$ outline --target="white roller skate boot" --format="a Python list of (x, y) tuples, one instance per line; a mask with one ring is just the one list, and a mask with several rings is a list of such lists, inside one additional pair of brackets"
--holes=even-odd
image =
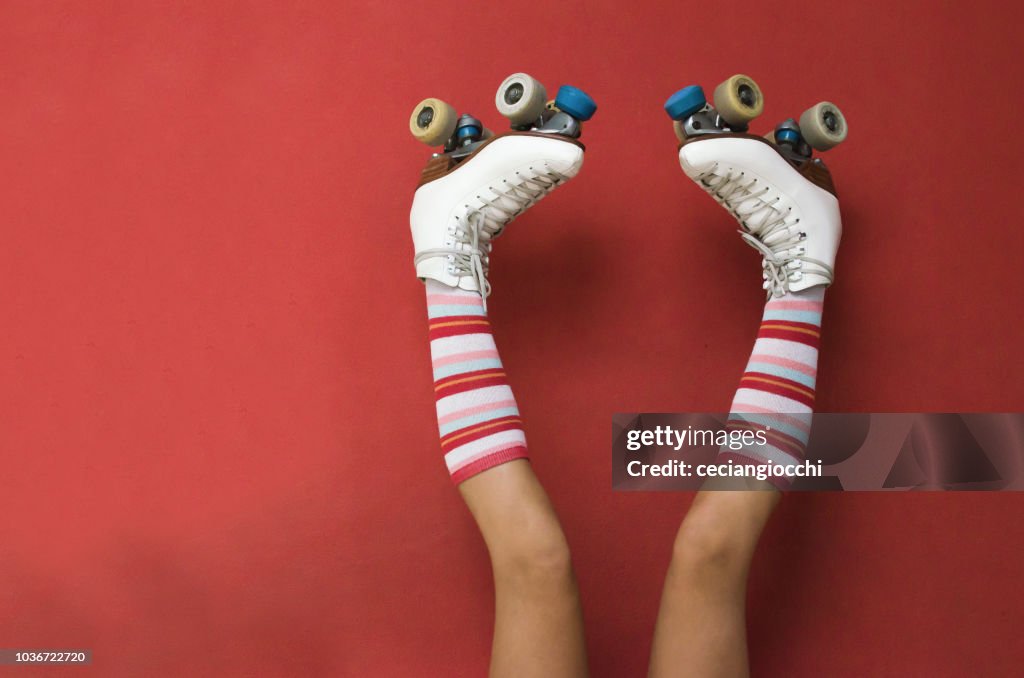
[(514, 218), (578, 173), (583, 161), (584, 146), (578, 141), (583, 122), (592, 116), (597, 107), (587, 94), (573, 87), (562, 86), (555, 101), (547, 102), (544, 87), (526, 74), (514, 74), (503, 82), (496, 96), (497, 109), (512, 122), (512, 131), (495, 136), (467, 113), (457, 118), (454, 108), (437, 99), (426, 99), (414, 109), (409, 125), (414, 136), (429, 145), (444, 145), (444, 152), (435, 153), (424, 169), (413, 202), (410, 218), (414, 246), (416, 275), (422, 279), (432, 279), (452, 287), (478, 292), (486, 299), (491, 290), (487, 277), (492, 242)]
[(679, 158), (683, 171), (738, 220), (743, 240), (762, 254), (764, 287), (770, 296), (778, 297), (819, 285), (830, 285), (834, 278), (834, 263), (842, 232), (838, 201), (830, 172), (820, 159), (812, 157), (812, 150), (824, 151), (845, 140), (848, 125), (837, 107), (825, 101), (804, 112), (798, 124), (791, 119), (779, 124), (774, 132), (761, 138), (747, 133), (747, 125), (763, 110), (763, 97), (755, 82), (746, 76), (736, 75), (717, 86), (714, 96), (714, 107), (708, 105), (699, 86), (692, 85), (674, 94), (665, 105), (680, 139)]

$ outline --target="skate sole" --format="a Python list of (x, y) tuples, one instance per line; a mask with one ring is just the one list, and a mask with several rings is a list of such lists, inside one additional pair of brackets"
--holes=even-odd
[(511, 136), (531, 136), (558, 140), (568, 143), (572, 143), (585, 151), (585, 145), (573, 138), (547, 133), (524, 131), (511, 131), (496, 135), (482, 141), (479, 145), (470, 155), (457, 159), (446, 153), (431, 158), (421, 172), (421, 177), (417, 189), (431, 182), (446, 176), (464, 162), (470, 160), (482, 149), (492, 142), (498, 139)]
[(708, 140), (726, 138), (738, 138), (755, 140), (770, 147), (802, 176), (813, 184), (833, 195), (838, 199), (838, 197), (831, 174), (825, 165), (816, 162), (811, 158), (799, 163), (794, 162), (778, 151), (777, 146), (762, 137), (746, 133), (722, 132), (691, 137), (678, 144), (677, 153), (686, 145)]

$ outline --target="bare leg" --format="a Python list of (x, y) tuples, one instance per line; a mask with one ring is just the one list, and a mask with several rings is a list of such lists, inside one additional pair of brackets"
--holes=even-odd
[[(703, 132), (729, 132), (728, 136), (709, 134), (683, 139), (678, 154), (682, 170), (738, 221), (744, 242), (762, 254), (762, 279), (768, 297), (755, 345), (730, 408), (729, 427), (763, 435), (763, 444), (723, 450), (718, 459), (783, 469), (803, 459), (809, 435), (815, 394), (824, 288), (834, 281), (834, 264), (842, 230), (838, 204), (828, 167), (806, 154), (796, 158), (788, 153), (784, 138), (764, 140), (717, 123)], [(780, 496), (776, 489), (728, 491), (710, 490), (699, 492), (677, 535), (659, 613), (652, 650), (650, 676), (745, 676), (749, 674), (745, 627), (745, 597), (748, 572), (759, 537)], [(823, 104), (801, 119), (801, 132), (818, 151), (845, 139), (847, 127), (840, 111), (831, 104)], [(739, 95), (739, 82), (756, 95), (757, 85), (744, 76), (735, 76), (721, 86), (752, 102), (759, 98)], [(675, 94), (666, 108), (678, 119), (692, 103), (689, 92)], [(770, 486), (785, 489), (793, 477), (772, 477)], [(827, 111), (829, 123), (820, 130), (812, 124)], [(747, 117), (757, 115), (758, 107), (750, 104)]]
[[(741, 481), (760, 490), (707, 490), (699, 492), (676, 537), (652, 647), (651, 676), (744, 676), (749, 674), (744, 609), (747, 577), (758, 539), (781, 494), (773, 487), (786, 487), (789, 480), (784, 478), (767, 481)], [(735, 457), (742, 463), (791, 463), (802, 458), (809, 433), (816, 375), (817, 351), (823, 293), (821, 288), (768, 301), (758, 338), (730, 410), (730, 425), (764, 433), (767, 445), (751, 446), (738, 451), (724, 450), (720, 458)]]
[[(777, 478), (772, 481), (732, 480), (753, 489), (739, 490), (706, 490), (699, 492), (677, 535), (656, 626), (650, 676), (744, 676), (749, 674), (745, 622), (745, 591), (750, 564), (763, 528), (781, 496), (776, 487), (788, 487), (789, 478)], [(757, 341), (730, 410), (730, 426), (763, 433), (768, 444), (723, 451), (719, 459), (734, 457), (744, 464), (789, 463), (802, 459), (810, 428), (817, 362), (817, 350), (823, 294), (821, 288), (768, 300)]]
[(490, 331), (490, 326), (479, 293), (449, 288), (430, 280), (426, 283), (438, 425), (445, 462), (480, 529), (491, 558), (496, 597), (496, 617), (490, 674), (494, 676), (523, 676), (579, 677), (586, 674), (585, 648), (578, 592), (564, 535), (549, 500), (526, 459), (526, 442), (521, 417)]
[[(482, 130), (465, 125), (454, 138), (454, 109), (431, 98), (417, 107), (409, 125), (415, 137), (434, 145), (458, 141), (461, 160), (448, 153), (435, 154), (424, 169), (410, 215), (417, 276), (425, 282), (438, 428), (445, 463), (476, 521), (489, 551), (495, 583), (496, 615), (490, 676), (573, 678), (586, 675), (585, 647), (578, 591), (564, 534), (547, 496), (527, 461), (526, 439), (520, 414), (492, 336), (485, 300), (491, 290), (487, 277), (493, 241), (515, 217), (577, 174), (583, 162), (583, 147), (577, 140), (579, 125), (562, 128), (563, 133), (537, 134), (518, 130), (495, 137), (473, 147)], [(540, 93), (538, 82), (518, 74), (502, 84)], [(522, 105), (542, 107), (543, 97), (524, 96)], [(517, 116), (523, 115), (523, 106), (508, 109)]]
[(737, 677), (749, 675), (745, 621), (746, 583), (750, 565), (760, 535), (781, 494), (775, 490), (758, 491), (702, 491), (698, 493), (676, 536), (655, 630), (649, 675), (653, 678), (696, 676), (703, 678), (719, 676)]
[(494, 678), (509, 676), (520, 678), (538, 677), (553, 678), (587, 676), (587, 670), (583, 624), (578, 591), (565, 537), (548, 498), (526, 460), (517, 460), (490, 469), (463, 482), (459, 488), (479, 527), (491, 557), (495, 586), (495, 626), (490, 674)]

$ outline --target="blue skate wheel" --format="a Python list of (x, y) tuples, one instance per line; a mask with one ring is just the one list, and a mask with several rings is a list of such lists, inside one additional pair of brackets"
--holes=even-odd
[(795, 144), (800, 142), (800, 134), (795, 130), (783, 128), (775, 131), (775, 138), (778, 143), (788, 142)]
[(671, 119), (680, 121), (695, 113), (705, 106), (707, 102), (704, 92), (699, 85), (689, 85), (670, 96), (663, 106)]
[(555, 101), (555, 106), (562, 111), (581, 121), (588, 121), (596, 113), (597, 106), (593, 99), (583, 91), (570, 85), (564, 85), (559, 88)]

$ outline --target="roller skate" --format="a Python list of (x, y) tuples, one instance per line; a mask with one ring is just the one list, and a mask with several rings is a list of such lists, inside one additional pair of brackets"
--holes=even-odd
[(413, 136), (428, 145), (442, 147), (426, 164), (414, 197), (410, 219), (415, 251), (415, 269), (419, 279), (433, 279), (449, 286), (478, 292), (486, 299), (491, 290), (487, 277), (492, 242), (516, 216), (577, 174), (583, 162), (584, 147), (579, 141), (583, 124), (596, 112), (596, 104), (585, 92), (570, 86), (561, 86), (555, 99), (548, 101), (543, 84), (522, 72), (507, 77), (498, 89), (495, 100), (499, 112), (509, 121), (511, 130), (495, 135), (471, 114), (457, 115), (455, 108), (437, 98), (427, 98), (415, 107), (409, 122)]
[(749, 133), (749, 124), (763, 111), (764, 101), (760, 88), (746, 75), (735, 75), (717, 86), (710, 105), (699, 85), (691, 85), (673, 94), (664, 105), (679, 140), (679, 158), (683, 171), (738, 220), (743, 240), (762, 254), (763, 287), (770, 298), (820, 285), (830, 285), (834, 278), (834, 262), (842, 231), (837, 195), (830, 171), (814, 151), (823, 152), (841, 143), (847, 136), (847, 124), (838, 106), (824, 101), (804, 111), (798, 122), (790, 118), (778, 124), (772, 132), (762, 137)]

